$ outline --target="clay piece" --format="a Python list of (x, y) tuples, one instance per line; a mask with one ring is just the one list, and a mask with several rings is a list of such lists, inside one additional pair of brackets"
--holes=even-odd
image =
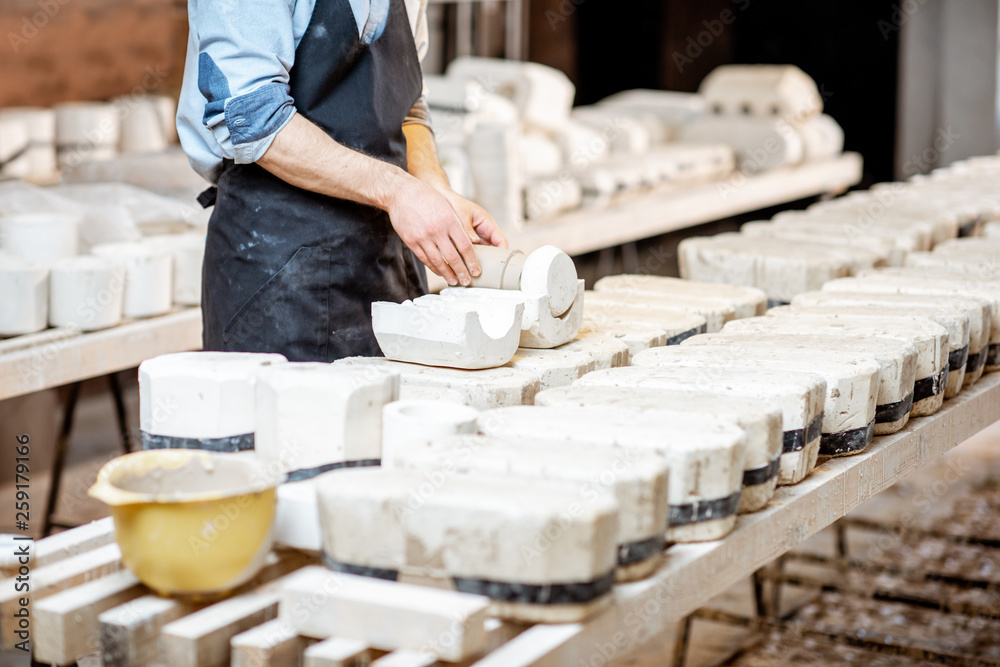
[(383, 466), (395, 456), (397, 450), (405, 450), (422, 443), (427, 443), (459, 435), (475, 434), (477, 430), (476, 420), (480, 411), (465, 405), (437, 400), (417, 400), (409, 399), (391, 402), (383, 408), (382, 449)]
[(486, 435), (507, 439), (541, 440), (579, 445), (590, 444), (613, 448), (636, 448), (659, 453), (667, 464), (669, 514), (666, 538), (668, 542), (694, 542), (720, 539), (734, 529), (740, 500), (746, 445), (746, 433), (728, 421), (713, 418), (683, 421), (678, 419), (665, 429), (661, 415), (655, 416), (603, 407), (551, 407), (523, 406), (484, 412), (479, 419), (479, 430)]
[[(827, 350), (838, 353), (842, 359), (873, 359), (880, 366), (878, 394), (873, 428), (874, 435), (892, 434), (903, 428), (907, 422), (911, 411), (916, 372), (917, 349), (911, 343), (885, 338), (865, 338), (861, 339), (819, 334), (752, 333), (713, 334), (689, 340), (684, 344), (701, 345), (725, 345), (731, 347), (735, 353), (742, 353), (744, 349), (755, 348), (777, 352), (792, 358), (805, 359), (809, 353)], [(807, 363), (799, 370), (811, 370)]]
[(699, 87), (699, 94), (704, 97), (709, 112), (729, 119), (740, 116), (780, 119), (794, 127), (822, 113), (823, 101), (815, 82), (799, 68), (791, 65), (725, 65), (716, 68), (704, 79)]
[(0, 257), (0, 294), (4, 294), (0, 301), (0, 336), (14, 336), (37, 332), (46, 329), (48, 321), (49, 280), (49, 270), (45, 265), (27, 261), (15, 256)]
[(665, 308), (644, 308), (640, 306), (593, 304), (587, 306), (587, 320), (591, 326), (604, 327), (626, 326), (662, 330), (666, 335), (664, 345), (675, 345), (689, 337), (707, 332), (707, 322), (703, 316), (681, 310), (676, 312)]
[(610, 320), (603, 318), (595, 318), (587, 314), (584, 318), (582, 325), (578, 333), (578, 337), (592, 335), (608, 336), (620, 341), (628, 347), (628, 359), (641, 352), (651, 348), (666, 345), (668, 337), (667, 331), (655, 326), (639, 324), (623, 321)]
[(761, 290), (751, 287), (714, 283), (698, 282), (669, 277), (644, 274), (621, 274), (602, 278), (595, 283), (594, 291), (600, 293), (619, 293), (661, 298), (665, 304), (674, 303), (673, 297), (684, 297), (705, 302), (726, 304), (733, 309), (733, 319), (740, 319), (764, 314), (767, 308), (767, 295)]
[(875, 254), (879, 265), (892, 266), (902, 266), (906, 260), (907, 254), (917, 249), (912, 237), (900, 236), (877, 231), (843, 226), (839, 228), (830, 225), (811, 223), (806, 216), (791, 224), (778, 224), (774, 222), (756, 221), (743, 224), (740, 229), (741, 235), (757, 238), (772, 238), (788, 241), (804, 243), (820, 243), (833, 246), (860, 247)]
[(387, 358), (398, 361), (465, 369), (481, 369), (502, 366), (513, 357), (520, 339), (524, 308), (522, 303), (509, 300), (496, 300), (489, 302), (478, 300), (460, 300), (437, 295), (428, 295), (399, 304), (390, 302), (373, 302), (372, 307), (373, 329), (381, 350)]
[(989, 334), (983, 330), (983, 306), (979, 302), (968, 299), (911, 295), (839, 292), (810, 292), (798, 296), (791, 302), (793, 311), (805, 313), (829, 312), (882, 317), (900, 318), (918, 317), (930, 319), (947, 329), (949, 348), (949, 368), (944, 398), (951, 398), (959, 393), (965, 382), (967, 365), (970, 354), (985, 353)]
[[(524, 622), (578, 622), (608, 604), (615, 576), (619, 506), (612, 495), (603, 495), (583, 505), (578, 484), (488, 475), (446, 475), (442, 473), (373, 469), (336, 471), (317, 479), (325, 565), (335, 571), (447, 588), (489, 596), (491, 615)], [(553, 525), (561, 527), (558, 536), (545, 537)], [(581, 511), (571, 514), (566, 510), (578, 502)]]
[[(503, 302), (520, 304), (524, 306), (519, 347), (543, 349), (556, 347), (571, 341), (575, 338), (582, 323), (584, 304), (584, 280), (577, 280), (577, 297), (570, 308), (561, 316), (552, 316), (548, 296), (531, 297), (519, 290), (501, 290), (482, 288), (446, 288), (441, 292), (441, 296), (458, 301), (468, 301), (476, 303), (494, 303)], [(415, 302), (427, 297), (420, 297)]]
[(578, 489), (578, 503), (584, 507), (602, 494), (611, 494), (619, 505), (617, 582), (639, 580), (655, 571), (665, 545), (665, 530), (668, 518), (668, 467), (662, 457), (655, 452), (629, 448), (614, 448), (580, 444), (471, 436), (436, 440), (396, 450), (393, 457), (385, 459), (383, 468), (449, 475), (466, 474), (501, 475), (545, 481), (555, 480), (571, 484)]
[[(365, 646), (384, 651), (417, 647), (433, 648), (438, 659), (457, 662), (483, 654), (488, 650), (488, 636), (485, 629), (490, 600), (482, 596), (464, 594), (332, 572), (317, 566), (309, 566), (281, 579), (278, 609), (279, 619), (293, 628), (297, 634), (315, 639), (329, 639), (335, 634), (342, 641), (352, 640)], [(347, 664), (355, 664), (351, 657)]]
[(478, 287), (498, 289), (515, 290), (520, 289), (520, 279), (524, 264), (526, 260), (526, 256), (521, 250), (482, 245), (475, 245), (474, 249), (481, 271), (480, 275), (471, 279), (471, 287)]
[(79, 256), (60, 260), (52, 265), (50, 274), (49, 297), (49, 324), (54, 327), (67, 327), (86, 332), (98, 330), (118, 325), (122, 318), (125, 281), (125, 264), (116, 258), (91, 256)]
[(729, 369), (704, 366), (686, 356), (684, 346), (674, 346), (653, 357), (649, 355), (640, 356), (644, 363), (664, 362), (662, 364), (638, 366), (591, 373), (575, 384), (579, 387), (612, 387), (671, 390), (715, 394), (766, 401), (781, 409), (783, 434), (778, 485), (798, 484), (815, 466), (819, 451), (826, 386), (824, 378), (818, 374), (743, 368)]
[(400, 374), (402, 386), (412, 385), (436, 389), (445, 389), (459, 392), (467, 404), (479, 410), (485, 410), (506, 406), (532, 404), (539, 389), (539, 380), (537, 376), (526, 371), (504, 367), (471, 371), (467, 370), (426, 366), (371, 357), (352, 357), (336, 361), (334, 365), (363, 366), (377, 366)]
[(255, 451), (259, 460), (291, 475), (291, 479), (310, 477), (336, 467), (368, 465), (377, 465), (381, 457), (383, 407), (398, 398), (400, 377), (391, 371), (375, 368), (356, 368), (315, 362), (277, 364), (259, 371), (256, 380), (256, 406)]
[(615, 336), (586, 329), (582, 326), (575, 339), (570, 342), (553, 349), (553, 351), (581, 352), (590, 356), (593, 361), (592, 371), (624, 366), (628, 365), (630, 348), (628, 344)]
[(917, 350), (916, 377), (913, 393), (911, 415), (916, 416), (925, 416), (935, 413), (943, 404), (948, 366), (948, 334), (944, 327), (924, 318), (910, 318), (904, 322), (884, 317), (870, 317), (832, 313), (828, 311), (824, 314), (805, 314), (792, 311), (784, 311), (775, 316), (747, 319), (732, 323), (723, 329), (723, 333), (772, 333), (817, 334), (866, 339), (887, 338), (912, 343)]
[(688, 389), (674, 390), (669, 389), (582, 385), (559, 388), (541, 392), (536, 398), (536, 405), (548, 407), (577, 407), (582, 408), (605, 407), (631, 414), (654, 415), (661, 418), (665, 429), (669, 430), (675, 419), (687, 425), (713, 418), (729, 421), (746, 432), (746, 450), (739, 513), (755, 512), (764, 508), (772, 497), (778, 480), (783, 439), (782, 416), (780, 408), (767, 401), (744, 397), (735, 397)]
[(185, 352), (157, 356), (139, 365), (140, 421), (143, 449), (182, 448), (222, 451), (240, 451), (253, 449), (256, 426), (256, 407), (255, 386), (258, 373), (269, 366), (286, 363), (286, 358), (278, 354), (219, 352)]
[(277, 487), (277, 500), (274, 523), (274, 540), (277, 545), (301, 550), (318, 552), (322, 546), (317, 495), (314, 480), (311, 478), (298, 481), (283, 483)]
[(686, 296), (676, 296), (669, 299), (641, 294), (618, 292), (603, 292), (585, 291), (585, 306), (588, 310), (592, 308), (605, 309), (626, 308), (633, 311), (640, 311), (644, 309), (651, 309), (670, 314), (689, 314), (704, 317), (706, 321), (706, 333), (716, 333), (728, 322), (735, 318), (735, 310), (730, 303), (714, 302)]
[(682, 365), (724, 370), (735, 369), (762, 370), (796, 373), (815, 373), (823, 376), (827, 386), (824, 406), (820, 450), (820, 456), (832, 456), (863, 450), (872, 441), (881, 366), (873, 359), (863, 357), (846, 361), (843, 354), (820, 349), (803, 351), (792, 345), (786, 349), (775, 346), (771, 348), (731, 344), (722, 339), (713, 345), (704, 345), (719, 335), (698, 337), (699, 344), (683, 345), (673, 348), (657, 348), (641, 354), (632, 361), (638, 366)]
[(205, 246), (205, 235), (196, 231), (177, 234), (168, 234), (144, 237), (142, 242), (167, 248), (172, 256), (172, 271), (173, 277), (172, 298), (175, 305), (196, 306), (201, 304), (202, 274)]
[(482, 270), (481, 275), (472, 279), (471, 287), (511, 290), (520, 290), (529, 299), (546, 299), (552, 317), (559, 317), (565, 314), (573, 304), (577, 295), (577, 272), (572, 259), (566, 253), (551, 245), (542, 246), (526, 256), (519, 250), (477, 245), (474, 248)]
[(539, 379), (541, 390), (568, 385), (594, 369), (595, 364), (592, 356), (586, 352), (569, 350), (519, 348), (511, 361), (505, 365), (509, 368), (523, 370), (536, 375)]
[(17, 254), (29, 261), (42, 262), (51, 262), (77, 255), (79, 249), (78, 234), (82, 216), (60, 213), (26, 213), (0, 216), (0, 247), (6, 252)]
[(129, 318), (142, 318), (165, 314), (171, 310), (173, 299), (173, 260), (170, 251), (166, 247), (138, 242), (121, 242), (95, 245), (91, 249), (91, 254), (100, 257), (110, 258), (123, 262), (125, 266), (125, 281), (123, 301), (123, 316)]

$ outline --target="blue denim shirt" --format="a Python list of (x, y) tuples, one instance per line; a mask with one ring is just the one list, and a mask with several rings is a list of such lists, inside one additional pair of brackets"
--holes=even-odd
[[(223, 159), (228, 158), (238, 163), (254, 163), (266, 152), (275, 136), (289, 121), (296, 111), (294, 101), (289, 94), (289, 73), (294, 63), (296, 49), (309, 24), (316, 0), (187, 0), (190, 27), (182, 88), (178, 106), (177, 125), (180, 141), (193, 168), (208, 181), (215, 182)], [(349, 0), (361, 40), (369, 44), (379, 38), (386, 24), (390, 0)], [(426, 0), (405, 0), (419, 56), (423, 58), (427, 50)], [(429, 115), (422, 96), (403, 123), (429, 124)]]

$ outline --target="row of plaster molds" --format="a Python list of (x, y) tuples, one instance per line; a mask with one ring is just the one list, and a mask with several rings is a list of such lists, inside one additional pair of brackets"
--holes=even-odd
[(739, 511), (745, 513), (758, 511), (766, 506), (773, 494), (778, 481), (783, 438), (781, 409), (766, 401), (744, 397), (734, 397), (685, 389), (677, 390), (647, 388), (584, 385), (564, 387), (542, 392), (536, 397), (536, 405), (551, 407), (575, 407), (584, 408), (605, 407), (621, 411), (629, 416), (638, 414), (659, 417), (667, 432), (675, 422), (692, 426), (718, 419), (730, 422), (746, 431), (746, 451), (744, 460), (742, 489)]
[[(797, 484), (812, 470), (818, 457), (826, 387), (825, 379), (817, 374), (758, 369), (709, 367), (688, 358), (684, 347), (674, 346), (657, 355), (662, 364), (650, 366), (635, 366), (591, 373), (575, 384), (580, 387), (613, 387), (701, 392), (766, 401), (781, 409), (783, 434), (778, 485)], [(645, 360), (652, 362), (657, 360), (646, 355)]]
[(636, 310), (652, 309), (667, 314), (684, 314), (697, 315), (705, 318), (707, 332), (712, 333), (718, 332), (724, 325), (735, 317), (735, 310), (730, 304), (686, 296), (677, 296), (667, 299), (649, 295), (624, 292), (606, 292), (586, 291), (585, 296), (586, 307), (600, 309), (626, 308)]
[(949, 347), (948, 330), (930, 319), (918, 317), (893, 317), (873, 312), (867, 315), (841, 313), (829, 308), (809, 313), (800, 312), (788, 307), (771, 309), (768, 317), (743, 320), (726, 328), (723, 332), (811, 333), (852, 337), (885, 337), (912, 343), (917, 349), (917, 363), (912, 412), (913, 416), (925, 416), (935, 413), (943, 403), (949, 363)]
[(215, 449), (225, 451), (252, 449), (257, 422), (256, 387), (258, 373), (266, 367), (288, 363), (286, 357), (277, 354), (224, 352), (185, 352), (158, 356), (145, 361), (139, 366), (140, 420), (144, 448), (182, 447)]
[(48, 321), (49, 270), (44, 264), (26, 261), (18, 256), (4, 255), (0, 257), (0, 308), (0, 336), (14, 336), (37, 332), (46, 328)]
[(460, 300), (438, 295), (427, 295), (405, 303), (377, 302), (372, 303), (373, 329), (381, 350), (387, 358), (398, 361), (465, 369), (493, 368), (506, 364), (514, 355), (520, 341), (524, 304), (509, 300)]
[(757, 221), (746, 223), (740, 227), (740, 235), (756, 238), (771, 238), (801, 243), (820, 243), (831, 246), (863, 247), (876, 255), (880, 264), (891, 266), (902, 266), (909, 252), (916, 250), (912, 237), (908, 237), (871, 230), (853, 229), (849, 226), (833, 227), (829, 225), (810, 223), (806, 217), (792, 224), (777, 224), (773, 222)]
[(593, 359), (593, 370), (600, 370), (628, 365), (630, 347), (626, 342), (610, 334), (587, 329), (582, 327), (575, 338), (570, 342), (553, 349), (553, 351), (568, 351), (585, 353)]
[(61, 260), (52, 265), (50, 276), (49, 299), (49, 325), (57, 327), (69, 327), (84, 331), (93, 331), (117, 325), (122, 321), (126, 275), (125, 262), (112, 257), (88, 256), (78, 256)]
[(864, 356), (848, 359), (841, 353), (820, 348), (809, 349), (789, 344), (762, 346), (751, 345), (742, 340), (711, 335), (695, 337), (699, 344), (683, 344), (679, 346), (652, 349), (637, 356), (632, 362), (635, 366), (691, 366), (724, 372), (734, 369), (776, 371), (786, 373), (813, 373), (821, 375), (827, 383), (821, 431), (820, 456), (831, 456), (861, 451), (872, 441), (881, 367), (877, 362)]
[(949, 370), (945, 398), (951, 398), (958, 394), (964, 385), (970, 358), (973, 366), (977, 366), (975, 359), (981, 353), (985, 359), (988, 342), (989, 332), (983, 328), (984, 306), (976, 300), (958, 297), (940, 297), (905, 294), (854, 293), (850, 292), (809, 292), (797, 296), (792, 302), (793, 310), (804, 313), (831, 312), (887, 317), (927, 317), (948, 329), (949, 355)]
[(754, 333), (714, 334), (693, 338), (684, 344), (712, 346), (731, 346), (742, 350), (755, 348), (769, 354), (786, 355), (799, 361), (799, 370), (810, 370), (810, 355), (822, 351), (832, 351), (845, 361), (872, 360), (879, 365), (877, 401), (872, 433), (879, 435), (897, 432), (907, 423), (911, 410), (916, 371), (917, 350), (912, 343), (886, 338), (849, 338), (836, 335)]
[(572, 350), (519, 348), (511, 361), (506, 364), (508, 368), (526, 371), (538, 377), (541, 390), (568, 385), (596, 368), (594, 358), (585, 351)]
[(778, 214), (775, 219), (796, 214), (804, 214), (819, 217), (848, 217), (874, 228), (899, 229), (916, 229), (928, 235), (928, 242), (932, 246), (957, 236), (961, 226), (975, 211), (963, 213), (955, 211), (960, 207), (959, 203), (937, 204), (931, 201), (910, 199), (893, 192), (888, 193), (867, 191), (855, 193), (810, 207), (803, 212), (789, 211)]
[(656, 452), (663, 457), (669, 470), (668, 489), (669, 517), (666, 537), (668, 542), (693, 542), (719, 539), (729, 533), (735, 525), (740, 499), (746, 447), (746, 432), (729, 422), (712, 418), (673, 424), (669, 429), (664, 427), (662, 416), (631, 412), (605, 407), (555, 407), (521, 406), (489, 411), (479, 416), (479, 429), (486, 435), (509, 439), (541, 440), (573, 444), (590, 444), (613, 448), (634, 448)]
[(483, 474), (509, 476), (534, 480), (568, 482), (579, 488), (578, 502), (584, 506), (601, 495), (610, 494), (617, 500), (619, 507), (617, 581), (629, 581), (645, 577), (657, 568), (664, 547), (668, 513), (668, 469), (664, 459), (655, 452), (622, 448), (618, 449), (575, 443), (556, 443), (544, 441), (480, 436), (465, 436), (422, 443), (399, 449), (383, 465), (392, 469), (444, 474)]
[(204, 233), (194, 232), (187, 232), (178, 234), (168, 234), (144, 237), (141, 242), (168, 249), (172, 257), (173, 276), (172, 299), (175, 304), (187, 306), (196, 306), (201, 304), (202, 274), (206, 240)]
[(589, 313), (585, 316), (578, 335), (593, 335), (608, 336), (621, 342), (627, 346), (629, 359), (641, 352), (651, 348), (666, 345), (669, 335), (665, 330), (652, 324), (645, 324), (614, 320), (595, 316)]
[[(579, 502), (579, 484), (492, 475), (445, 475), (437, 486), (427, 471), (359, 469), (333, 472), (317, 480), (325, 565), (337, 571), (457, 589), (490, 597), (492, 613), (503, 618), (531, 622), (572, 622), (581, 620), (609, 602), (617, 560), (618, 506), (612, 495), (603, 495), (585, 505)], [(559, 526), (558, 536), (545, 538), (553, 526)], [(580, 506), (576, 514), (566, 511), (576, 503)]]
[(733, 319), (740, 319), (764, 314), (767, 307), (767, 295), (761, 290), (752, 287), (691, 281), (676, 278), (643, 274), (622, 274), (602, 278), (595, 283), (594, 291), (600, 293), (629, 294), (661, 299), (665, 305), (677, 303), (687, 306), (691, 299), (706, 303), (720, 304), (725, 308), (733, 309)]
[(121, 261), (125, 267), (125, 280), (123, 302), (123, 316), (131, 318), (141, 318), (165, 314), (171, 310), (173, 302), (173, 259), (169, 249), (158, 245), (139, 242), (119, 242), (95, 245), (91, 249), (91, 254)]
[[(632, 344), (641, 344), (645, 341), (658, 344), (673, 345), (687, 338), (707, 331), (706, 319), (697, 314), (663, 308), (652, 308), (620, 304), (610, 305), (592, 303), (588, 301), (586, 320), (591, 327), (603, 328), (628, 327), (631, 332), (638, 328), (640, 332), (638, 340)], [(664, 332), (665, 336), (662, 343), (652, 337), (651, 330)]]
[(479, 410), (485, 410), (507, 406), (531, 404), (539, 389), (539, 377), (524, 370), (503, 367), (478, 370), (467, 370), (427, 366), (371, 357), (352, 357), (335, 361), (335, 365), (382, 367), (400, 374), (404, 393), (407, 386), (414, 386), (455, 391), (461, 395), (465, 403)]

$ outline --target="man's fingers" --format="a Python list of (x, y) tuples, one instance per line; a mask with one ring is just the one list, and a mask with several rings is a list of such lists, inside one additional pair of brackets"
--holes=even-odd
[[(445, 261), (457, 276), (460, 283), (464, 286), (471, 284), (471, 276), (462, 256), (458, 251), (452, 239), (447, 237), (439, 242), (439, 251)], [(471, 247), (471, 243), (466, 239), (466, 243)]]
[[(458, 233), (454, 233), (451, 238), (455, 248), (460, 255), (461, 260), (470, 273), (470, 277), (477, 277), (481, 274), (481, 269), (471, 241), (465, 234)], [(453, 267), (457, 268), (453, 263)]]
[(429, 241), (426, 246), (422, 246), (427, 259), (424, 263), (431, 267), (437, 274), (446, 280), (449, 285), (453, 286), (457, 286), (459, 282), (458, 278), (441, 252), (438, 247), (434, 245), (433, 241)]

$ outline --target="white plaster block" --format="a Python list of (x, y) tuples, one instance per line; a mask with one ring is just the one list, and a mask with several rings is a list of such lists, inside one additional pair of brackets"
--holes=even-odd
[(27, 152), (31, 142), (28, 126), (24, 119), (0, 115), (0, 174), (6, 178), (17, 179), (24, 179), (28, 177), (30, 170)]
[(399, 376), (391, 371), (377, 368), (348, 367), (316, 362), (278, 364), (258, 371), (256, 383), (256, 408), (255, 451), (260, 461), (275, 464), (284, 472), (306, 469), (348, 461), (378, 461), (381, 457), (383, 407), (398, 398)]
[(14, 257), (0, 258), (0, 292), (3, 296), (0, 300), (0, 336), (14, 336), (41, 331), (47, 327), (48, 315), (49, 281), (49, 269), (44, 265)]
[(576, 300), (578, 282), (577, 271), (572, 259), (564, 252), (554, 246), (548, 245), (539, 248), (530, 253), (524, 262), (519, 283), (521, 291), (530, 299), (547, 297), (551, 315), (556, 318), (566, 313)]
[(452, 389), (406, 384), (401, 384), (399, 391), (399, 401), (428, 401), (452, 403), (460, 405), (467, 405), (467, 400), (462, 393)]
[(614, 309), (622, 307), (632, 310), (652, 309), (671, 314), (683, 313), (697, 315), (705, 318), (707, 332), (716, 332), (735, 317), (735, 310), (731, 304), (685, 296), (663, 297), (622, 292), (603, 292), (585, 291), (585, 308)]
[(744, 286), (692, 281), (669, 277), (644, 274), (622, 274), (602, 278), (595, 283), (594, 291), (600, 293), (617, 293), (632, 294), (660, 298), (667, 304), (674, 303), (674, 297), (678, 298), (677, 302), (686, 303), (682, 298), (726, 304), (733, 309), (733, 320), (765, 314), (767, 306), (767, 295), (760, 289)]
[(662, 456), (654, 452), (630, 448), (614, 448), (592, 445), (482, 436), (462, 436), (419, 443), (411, 447), (398, 449), (382, 463), (390, 469), (423, 472), (440, 471), (446, 474), (488, 474), (567, 482), (577, 488), (577, 501), (584, 506), (603, 494), (611, 494), (619, 504), (618, 551), (618, 581), (633, 580), (649, 574), (657, 565), (663, 548), (668, 516), (668, 468)]
[(887, 234), (897, 238), (905, 239), (904, 243), (915, 245), (917, 250), (929, 250), (934, 241), (935, 227), (933, 223), (907, 218), (891, 217), (880, 213), (881, 209), (873, 206), (870, 213), (867, 209), (858, 210), (844, 209), (809, 209), (805, 211), (789, 211), (776, 214), (772, 220), (775, 224), (793, 226), (800, 221), (818, 225), (824, 225), (847, 235), (872, 233)]
[(567, 385), (594, 369), (595, 363), (593, 357), (586, 352), (569, 350), (519, 348), (510, 362), (505, 365), (509, 368), (523, 370), (539, 377), (540, 390)]
[(140, 395), (140, 428), (148, 434), (185, 438), (209, 439), (254, 433), (256, 426), (255, 384), (259, 371), (271, 365), (288, 363), (284, 356), (277, 354), (218, 352), (184, 352), (155, 357), (141, 363), (138, 371)]
[(715, 68), (702, 82), (699, 88), (699, 94), (704, 97), (709, 111), (729, 118), (739, 116), (779, 119), (796, 126), (822, 112), (823, 102), (815, 82), (802, 70), (792, 65), (726, 65)]
[(910, 412), (905, 402), (912, 396), (916, 374), (916, 348), (910, 343), (884, 338), (859, 339), (817, 334), (754, 333), (714, 334), (689, 340), (684, 344), (726, 346), (742, 352), (744, 348), (756, 348), (785, 356), (794, 357), (807, 365), (798, 367), (804, 370), (812, 370), (807, 362), (801, 360), (811, 359), (810, 354), (824, 350), (838, 353), (841, 359), (852, 361), (863, 359), (873, 359), (880, 367), (874, 431), (876, 435), (894, 433), (906, 425)]
[(416, 444), (430, 442), (458, 435), (476, 433), (476, 421), (479, 411), (466, 405), (430, 400), (399, 400), (386, 405), (383, 410), (382, 455), (383, 465), (394, 457), (397, 450), (406, 450)]
[(587, 320), (592, 326), (613, 327), (623, 325), (664, 331), (666, 335), (664, 345), (673, 345), (691, 336), (706, 332), (707, 328), (706, 320), (703, 316), (681, 310), (671, 311), (665, 308), (645, 308), (636, 306), (592, 304), (587, 306)]
[(607, 407), (550, 407), (522, 406), (489, 411), (479, 416), (479, 429), (487, 435), (508, 439), (535, 439), (579, 445), (590, 444), (614, 448), (627, 447), (654, 451), (663, 456), (669, 469), (668, 488), (670, 515), (667, 539), (673, 542), (687, 542), (720, 539), (735, 527), (746, 451), (746, 433), (730, 421), (712, 417), (678, 418), (665, 427), (662, 416), (631, 412)]
[(536, 398), (536, 405), (548, 407), (612, 408), (630, 414), (656, 415), (662, 419), (665, 427), (669, 427), (675, 417), (683, 423), (690, 423), (691, 418), (728, 420), (745, 431), (747, 440), (744, 464), (744, 479), (740, 507), (741, 513), (758, 511), (765, 506), (773, 494), (778, 479), (783, 437), (781, 408), (768, 401), (745, 397), (737, 397), (694, 391), (690, 389), (674, 390), (649, 387), (620, 387), (583, 384), (541, 392)]
[(826, 386), (826, 380), (818, 374), (746, 368), (729, 369), (681, 364), (685, 357), (682, 347), (674, 346), (663, 365), (649, 366), (637, 366), (590, 373), (575, 384), (580, 387), (613, 387), (647, 389), (663, 389), (749, 398), (770, 403), (781, 409), (783, 436), (779, 483), (784, 485), (799, 483), (815, 466), (819, 450)]
[(782, 316), (751, 318), (727, 325), (722, 333), (752, 334), (757, 332), (768, 333), (816, 334), (867, 339), (891, 339), (911, 343), (917, 350), (915, 380), (923, 398), (918, 400), (915, 394), (912, 414), (917, 417), (932, 414), (943, 404), (944, 376), (948, 362), (948, 344), (947, 329), (925, 318), (911, 318), (901, 321), (885, 317), (870, 317), (832, 313), (828, 310), (826, 314), (802, 314), (789, 311)]
[(140, 318), (164, 314), (171, 309), (173, 300), (173, 257), (167, 248), (139, 242), (121, 242), (95, 245), (91, 249), (91, 255), (112, 258), (123, 262), (125, 266), (125, 284), (123, 300), (123, 315), (128, 318)]
[(125, 277), (125, 263), (115, 258), (92, 256), (79, 256), (60, 260), (51, 266), (49, 296), (49, 325), (56, 327), (70, 327), (85, 331), (93, 331), (117, 325), (122, 318)]
[(809, 223), (806, 217), (791, 224), (780, 224), (762, 221), (745, 223), (740, 228), (741, 235), (752, 237), (774, 238), (789, 241), (851, 247), (861, 247), (877, 256), (879, 265), (902, 266), (909, 252), (916, 250), (916, 245), (911, 237), (902, 237), (895, 235), (858, 228)]
[(633, 364), (639, 366), (656, 366), (679, 365), (726, 371), (732, 369), (765, 370), (792, 373), (815, 373), (823, 376), (827, 386), (823, 414), (821, 455), (833, 453), (840, 448), (834, 446), (838, 441), (851, 440), (860, 448), (867, 446), (874, 426), (880, 373), (880, 365), (873, 359), (864, 357), (845, 359), (843, 354), (818, 348), (804, 351), (792, 344), (785, 348), (752, 346), (730, 341), (717, 335), (697, 336), (692, 344), (650, 350), (633, 358)]
[(612, 335), (586, 329), (582, 327), (574, 340), (553, 350), (558, 351), (582, 352), (590, 356), (593, 361), (593, 366), (590, 370), (598, 370), (628, 365), (630, 348), (626, 342)]
[(0, 110), (0, 119), (17, 121), (23, 124), (27, 132), (27, 137), (30, 143), (25, 154), (26, 168), (25, 178), (30, 181), (43, 182), (50, 182), (56, 176), (55, 130), (55, 113), (52, 109), (37, 107), (11, 107)]
[(705, 110), (705, 100), (701, 95), (681, 92), (643, 89), (631, 89), (616, 93), (601, 100), (598, 106), (622, 113), (648, 113), (655, 116), (668, 126), (680, 125), (702, 115)]
[(491, 302), (453, 299), (437, 295), (427, 295), (414, 300), (401, 303), (377, 302), (372, 303), (373, 330), (383, 353), (390, 359), (422, 364), (467, 369), (491, 368), (501, 366), (511, 359), (518, 345), (524, 305), (507, 300), (498, 300)]
[(56, 116), (56, 143), (59, 166), (72, 167), (87, 160), (106, 160), (116, 156), (119, 141), (121, 121), (118, 111), (113, 104), (104, 102), (67, 102), (53, 106)]
[(710, 115), (685, 124), (678, 129), (678, 139), (684, 143), (725, 144), (734, 148), (740, 169), (749, 174), (797, 164), (803, 161), (805, 150), (803, 140), (794, 129), (787, 124), (771, 118), (758, 118), (743, 116), (724, 116)]
[(796, 130), (802, 139), (804, 150), (804, 161), (809, 162), (828, 160), (840, 155), (843, 151), (845, 136), (843, 130), (833, 118), (825, 114), (819, 114), (808, 119), (796, 126)]
[(280, 484), (277, 488), (277, 500), (274, 523), (274, 540), (277, 545), (308, 551), (319, 551), (322, 545), (316, 489), (312, 478), (305, 480)]
[(169, 234), (145, 237), (143, 242), (168, 249), (172, 257), (172, 271), (173, 275), (172, 298), (174, 303), (179, 305), (194, 306), (201, 304), (202, 274), (206, 239), (204, 234), (195, 232), (177, 234)]
[(669, 336), (666, 331), (654, 325), (645, 325), (585, 315), (580, 331), (577, 336), (597, 335), (612, 337), (627, 345), (629, 359), (636, 354), (650, 348), (665, 345)]
[[(579, 502), (579, 489), (570, 483), (488, 475), (448, 475), (443, 472), (357, 469), (333, 472), (317, 479), (324, 554), (328, 566), (354, 571), (393, 570), (400, 581), (424, 582), (439, 587), (453, 587), (463, 592), (482, 592), (492, 598), (492, 611), (498, 616), (526, 620), (578, 620), (606, 602), (617, 561), (618, 503), (606, 494), (585, 505)], [(580, 604), (536, 604), (554, 592), (548, 586), (591, 584), (595, 593)], [(508, 584), (537, 587), (532, 595), (510, 596), (501, 589)], [(546, 538), (553, 525), (560, 525), (560, 534)]]
[(488, 648), (488, 636), (485, 630), (489, 602), (487, 598), (331, 572), (311, 565), (283, 578), (280, 585), (279, 619), (292, 625), (299, 635), (326, 640), (335, 634), (340, 639), (357, 641), (376, 649), (390, 651), (401, 648), (431, 647), (442, 660), (457, 661), (483, 654)]
[(121, 122), (118, 150), (123, 153), (151, 153), (166, 150), (168, 143), (163, 121), (160, 115), (160, 102), (145, 96), (141, 97), (126, 96), (114, 100)]
[(79, 249), (78, 230), (83, 216), (59, 213), (26, 213), (0, 216), (0, 247), (6, 252), (17, 254), (30, 261), (41, 262), (50, 262), (77, 255)]
[(335, 361), (335, 365), (373, 365), (386, 368), (400, 374), (402, 384), (458, 391), (468, 405), (480, 410), (515, 405), (531, 404), (539, 388), (539, 377), (525, 371), (509, 368), (484, 369), (472, 371), (459, 369), (432, 367), (369, 357), (353, 357)]

